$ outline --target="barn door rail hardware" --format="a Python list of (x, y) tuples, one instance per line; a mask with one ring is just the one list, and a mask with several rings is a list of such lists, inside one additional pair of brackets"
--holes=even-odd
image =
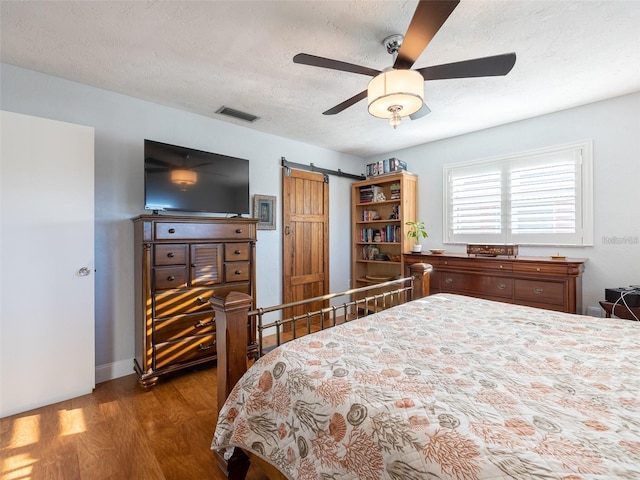
[(308, 165), (290, 162), (285, 159), (285, 157), (281, 157), (281, 163), (282, 167), (289, 169), (297, 169), (321, 173), (327, 175), (331, 175), (349, 178), (357, 180), (363, 180), (367, 178), (361, 174), (360, 175), (343, 172), (341, 169), (333, 170), (321, 168), (316, 166), (312, 163)]

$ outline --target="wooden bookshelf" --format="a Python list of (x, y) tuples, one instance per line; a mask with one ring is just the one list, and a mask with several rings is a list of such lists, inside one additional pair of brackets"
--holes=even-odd
[(407, 173), (396, 173), (356, 182), (352, 184), (352, 289), (373, 284), (396, 278), (404, 274), (404, 260), (402, 254), (409, 252), (411, 244), (406, 237), (408, 228), (404, 223), (417, 220), (417, 176)]

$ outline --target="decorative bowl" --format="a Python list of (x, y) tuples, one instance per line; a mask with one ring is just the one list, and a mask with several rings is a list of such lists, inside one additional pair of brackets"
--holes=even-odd
[(443, 254), (445, 251), (445, 249), (430, 249), (431, 254)]

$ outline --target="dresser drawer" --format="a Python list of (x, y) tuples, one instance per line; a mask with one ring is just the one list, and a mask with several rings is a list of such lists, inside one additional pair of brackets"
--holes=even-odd
[(160, 292), (154, 296), (154, 318), (168, 317), (181, 314), (212, 311), (208, 300), (213, 296), (215, 289), (194, 288), (186, 290), (174, 290), (166, 292)]
[(513, 294), (513, 279), (491, 276), (472, 274), (465, 274), (449, 272), (441, 272), (440, 277), (440, 290), (443, 292), (450, 292), (461, 291), (500, 297), (511, 297)]
[(215, 238), (219, 240), (228, 239), (250, 239), (254, 237), (253, 232), (254, 225), (249, 223), (202, 223), (162, 222), (155, 223), (155, 240), (162, 240), (182, 239), (187, 240), (205, 240)]
[(565, 287), (563, 282), (552, 282), (516, 279), (515, 282), (515, 295), (516, 303), (521, 303), (518, 301), (523, 301), (528, 303), (545, 304), (563, 306), (565, 302)]
[(249, 280), (250, 274), (250, 264), (247, 262), (233, 262), (231, 263), (225, 263), (225, 282), (229, 283), (232, 282), (238, 282), (245, 281)]
[(211, 312), (212, 310), (209, 300), (214, 294), (225, 295), (231, 291), (235, 291), (248, 294), (250, 293), (250, 285), (247, 283), (230, 286), (225, 286), (214, 288), (194, 288), (183, 290), (175, 290), (157, 293), (154, 297), (154, 318), (170, 317), (181, 314), (205, 312)]
[[(498, 271), (511, 272), (513, 267), (511, 263), (498, 260), (473, 257), (469, 259), (458, 259), (454, 258), (450, 259), (438, 259), (440, 268), (443, 269), (449, 268), (456, 269), (466, 269), (478, 271)], [(429, 264), (430, 260), (424, 260)]]
[(211, 335), (204, 335), (186, 338), (178, 341), (159, 344), (154, 346), (154, 368), (158, 369), (168, 366), (185, 362), (213, 356), (216, 354), (216, 343), (215, 334)]
[(186, 287), (187, 277), (187, 266), (175, 266), (173, 267), (168, 267), (154, 268), (153, 272), (155, 289), (160, 290), (182, 288)]
[(250, 244), (246, 243), (226, 243), (224, 247), (224, 257), (227, 262), (234, 261), (248, 261), (250, 257)]
[(530, 273), (538, 275), (542, 274), (555, 275), (568, 275), (568, 266), (561, 264), (557, 264), (557, 265), (545, 263), (523, 263), (521, 264), (514, 265), (514, 272), (519, 273)]
[(158, 266), (169, 265), (179, 265), (187, 263), (187, 244), (161, 244), (154, 246), (154, 264)]
[(179, 315), (154, 321), (154, 343), (162, 343), (170, 341), (182, 339), (188, 337), (206, 334), (215, 334), (216, 330), (215, 328), (214, 311), (203, 313)]

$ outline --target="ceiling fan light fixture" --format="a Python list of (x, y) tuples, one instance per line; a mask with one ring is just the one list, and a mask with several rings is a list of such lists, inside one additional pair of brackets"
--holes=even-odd
[(170, 177), (172, 182), (180, 186), (183, 191), (188, 187), (193, 185), (197, 183), (197, 173), (193, 171), (189, 170), (181, 169), (177, 169), (171, 171)]
[(367, 89), (368, 109), (369, 113), (376, 117), (389, 119), (392, 126), (396, 127), (402, 117), (411, 115), (419, 110), (423, 106), (424, 90), (424, 78), (419, 72), (412, 70), (401, 70), (389, 69), (379, 74), (370, 81)]
[(389, 123), (395, 130), (397, 127), (401, 122), (402, 117), (399, 114), (399, 109), (397, 108), (393, 108), (391, 112), (391, 116), (389, 118)]

